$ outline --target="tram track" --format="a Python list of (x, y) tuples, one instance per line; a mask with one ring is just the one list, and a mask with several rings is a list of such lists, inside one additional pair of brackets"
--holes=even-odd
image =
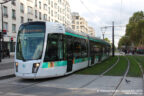
[[(142, 67), (141, 63), (139, 63), (133, 56), (134, 61), (135, 60), (139, 67), (141, 71), (142, 75), (143, 87), (142, 85), (143, 89), (143, 96), (144, 96), (144, 71)], [(139, 59), (139, 58), (138, 57), (138, 59)]]
[(126, 56), (127, 62), (128, 60), (128, 65), (126, 70), (123, 76), (115, 88), (113, 94), (112, 92), (112, 96), (116, 96), (117, 93), (119, 88), (120, 88), (120, 87), (122, 83), (122, 81), (123, 83), (125, 79), (126, 81), (126, 77), (129, 71), (130, 66), (130, 62), (128, 58)]
[(83, 88), (89, 85), (93, 82), (103, 77), (103, 75), (110, 71), (112, 68), (118, 64), (119, 60), (119, 58), (121, 57), (117, 56), (118, 59), (117, 60), (112, 66), (100, 74), (99, 77), (97, 77), (90, 81), (84, 85), (79, 88)]
[[(18, 89), (15, 91), (8, 90), (10, 91), (8, 92), (17, 92), (21, 90), (22, 90), (33, 87), (35, 85), (46, 82), (49, 80), (47, 79), (40, 79), (42, 80), (38, 79), (40, 80), (35, 80), (31, 81), (34, 82), (34, 83), (24, 86), (23, 87)], [(96, 80), (103, 77), (103, 75), (110, 71), (114, 66), (116, 66), (119, 61), (119, 55), (117, 58), (117, 61), (110, 67), (105, 71), (99, 75), (99, 78), (97, 78), (97, 77), (84, 85), (79, 88), (83, 88), (87, 86)], [(51, 80), (57, 78), (62, 78), (60, 77), (56, 77), (48, 79)], [(17, 77), (12, 77), (15, 78)], [(23, 80), (22, 82), (24, 82)], [(5, 94), (6, 94), (6, 93), (5, 92)]]
[[(34, 81), (34, 83), (30, 84), (16, 90), (17, 91), (11, 91), (14, 92), (18, 91), (28, 88), (33, 87), (35, 85), (46, 82), (49, 80), (47, 79), (42, 79), (40, 80), (36, 81), (38, 80), (33, 80), (32, 83)], [(103, 75), (112, 69), (119, 61), (119, 56), (116, 58), (118, 58), (116, 62), (109, 68), (107, 70), (100, 74), (100, 78), (104, 76)], [(94, 81), (98, 79), (99, 78), (96, 78), (86, 84), (80, 87), (81, 88), (83, 88), (87, 86), (93, 82)], [(57, 78), (61, 78), (60, 77), (56, 77), (54, 78), (50, 78), (50, 80)], [(15, 76), (14, 78), (16, 78)], [(9, 92), (11, 92), (10, 90)]]

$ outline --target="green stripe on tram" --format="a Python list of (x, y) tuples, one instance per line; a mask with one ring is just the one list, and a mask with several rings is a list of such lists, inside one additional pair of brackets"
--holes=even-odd
[[(88, 39), (88, 38), (80, 35), (67, 32), (64, 34), (68, 35), (80, 38), (87, 39)], [(110, 45), (108, 43), (101, 40), (97, 40), (97, 39), (90, 38), (90, 40), (101, 43), (108, 45)]]
[(88, 38), (80, 35), (67, 32), (64, 34), (68, 35), (80, 38), (86, 39)]
[(58, 61), (54, 62), (45, 62), (42, 64), (42, 68), (50, 68), (52, 63), (54, 63), (53, 67), (55, 67), (66, 66), (67, 65), (67, 61)]
[[(57, 61), (55, 62), (45, 62), (42, 64), (42, 68), (50, 68), (57, 67), (66, 66), (67, 65), (67, 61)], [(88, 58), (79, 58), (81, 59), (76, 59), (74, 60), (74, 64), (80, 63), (86, 61), (88, 61)], [(53, 63), (53, 64), (52, 65), (52, 63)]]
[(77, 64), (75, 63), (80, 63), (88, 60), (88, 58), (82, 58), (78, 59), (75, 59), (74, 63)]

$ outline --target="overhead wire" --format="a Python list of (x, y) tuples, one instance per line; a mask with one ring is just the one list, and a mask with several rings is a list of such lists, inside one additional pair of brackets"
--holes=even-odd
[(88, 10), (91, 15), (92, 13), (92, 17), (94, 15), (92, 11), (86, 6), (82, 0), (80, 0), (80, 3)]

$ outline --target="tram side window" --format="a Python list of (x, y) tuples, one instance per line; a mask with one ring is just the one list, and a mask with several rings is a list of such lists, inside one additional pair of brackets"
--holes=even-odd
[(87, 44), (85, 39), (81, 39), (81, 51), (82, 57), (86, 57), (87, 55)]
[(91, 56), (95, 55), (95, 46), (96, 46), (95, 42), (91, 41), (90, 42), (90, 50)]
[(81, 56), (81, 39), (79, 38), (74, 38), (73, 47), (73, 54), (75, 58), (80, 58)]
[(63, 46), (62, 35), (58, 34), (48, 34), (47, 47), (46, 48), (45, 57), (45, 61), (55, 61), (62, 60), (64, 56), (63, 55), (64, 51), (63, 53)]
[(90, 50), (92, 57), (93, 55), (97, 55), (101, 54), (102, 50), (102, 48), (100, 44), (96, 42), (92, 41), (90, 41), (90, 46), (91, 50), (90, 48), (91, 52)]
[(65, 50), (67, 51), (67, 55), (72, 57), (73, 55), (73, 37), (71, 36), (66, 36), (64, 37), (66, 48), (65, 46), (66, 49)]

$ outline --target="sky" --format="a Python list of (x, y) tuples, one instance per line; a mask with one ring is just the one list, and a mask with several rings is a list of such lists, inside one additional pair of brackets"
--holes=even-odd
[[(71, 9), (71, 12), (77, 12), (83, 17), (88, 21), (88, 25), (93, 27), (94, 28), (96, 33), (95, 32), (96, 37), (98, 37), (102, 38), (102, 32), (106, 33), (105, 34), (105, 38), (109, 38), (109, 40), (112, 40), (112, 29), (113, 28), (109, 27), (105, 29), (101, 29), (101, 27), (110, 26), (112, 26), (112, 22), (113, 20), (116, 27), (115, 28), (115, 45), (118, 46), (118, 42), (121, 37), (125, 34), (126, 24), (128, 24), (129, 19), (133, 14), (135, 12), (140, 11), (144, 11), (144, 0), (69, 0), (70, 5)], [(119, 27), (120, 26), (122, 27)]]

